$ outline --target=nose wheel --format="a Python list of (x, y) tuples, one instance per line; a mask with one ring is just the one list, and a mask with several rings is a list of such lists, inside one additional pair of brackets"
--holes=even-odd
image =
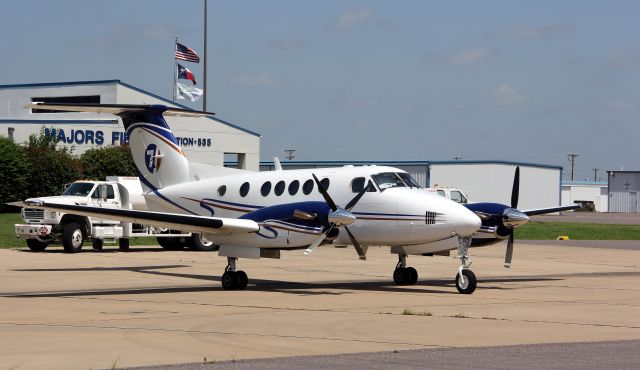
[(248, 276), (244, 271), (240, 270), (236, 270), (236, 265), (237, 257), (228, 257), (228, 264), (221, 278), (221, 282), (223, 289), (228, 290), (242, 290), (246, 288), (248, 283)]
[(399, 254), (399, 261), (393, 273), (393, 280), (396, 285), (413, 285), (417, 283), (418, 279), (418, 274), (415, 268), (411, 267), (406, 267), (406, 255)]
[(470, 294), (474, 292), (477, 286), (477, 280), (475, 275), (472, 271), (468, 269), (471, 264), (470, 258), (468, 256), (468, 250), (471, 243), (471, 237), (459, 237), (458, 253), (458, 257), (461, 261), (461, 265), (455, 279), (456, 288), (460, 294)]

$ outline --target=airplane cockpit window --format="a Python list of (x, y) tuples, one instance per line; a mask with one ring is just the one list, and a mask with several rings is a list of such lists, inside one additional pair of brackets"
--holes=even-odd
[(280, 181), (275, 185), (274, 192), (276, 196), (280, 196), (282, 195), (284, 191), (286, 186), (284, 181)]
[(330, 184), (330, 180), (327, 178), (323, 178), (320, 182), (320, 183), (325, 190), (326, 191), (328, 191)]
[(385, 173), (375, 174), (371, 176), (377, 184), (381, 191), (383, 191), (386, 189), (396, 187), (407, 187), (402, 180), (398, 175), (394, 173), (389, 172)]
[(422, 187), (421, 186), (417, 184), (417, 183), (410, 174), (406, 173), (397, 173), (398, 177), (399, 175), (403, 181), (411, 188), (416, 188), (420, 189)]
[(444, 197), (446, 196), (444, 190), (437, 190), (437, 194)]
[(300, 183), (299, 182), (298, 180), (294, 180), (289, 184), (288, 191), (291, 196), (293, 196), (298, 193)]
[(271, 190), (271, 185), (272, 185), (270, 181), (268, 181), (264, 183), (261, 188), (261, 193), (263, 197), (264, 197), (268, 196)]
[(467, 203), (467, 201), (463, 194), (459, 191), (452, 191), (450, 192), (451, 196), (451, 200), (455, 201), (455, 202), (463, 204)]
[(63, 195), (78, 196), (86, 196), (90, 193), (94, 186), (94, 184), (92, 183), (87, 183), (78, 182), (71, 184), (63, 193)]
[(218, 188), (217, 192), (219, 196), (224, 196), (224, 195), (226, 192), (226, 185), (222, 185)]
[(245, 197), (248, 193), (250, 188), (250, 184), (247, 182), (246, 182), (242, 184), (240, 188), (240, 193), (241, 197)]
[(305, 195), (309, 195), (312, 191), (314, 187), (314, 181), (310, 179), (306, 181), (305, 182), (303, 185), (303, 192)]

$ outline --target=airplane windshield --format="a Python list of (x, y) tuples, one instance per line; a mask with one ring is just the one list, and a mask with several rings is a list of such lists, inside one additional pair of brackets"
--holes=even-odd
[(421, 186), (417, 184), (417, 182), (413, 179), (411, 175), (407, 173), (397, 173), (397, 175), (401, 177), (402, 180), (411, 188), (416, 188), (420, 189), (422, 187)]
[(86, 196), (90, 193), (94, 186), (94, 183), (89, 183), (78, 182), (71, 184), (63, 193), (63, 195), (76, 196)]
[(405, 187), (406, 185), (398, 175), (394, 173), (388, 172), (390, 173), (383, 173), (372, 175), (372, 177), (377, 184), (380, 189), (383, 190), (390, 188), (397, 187)]

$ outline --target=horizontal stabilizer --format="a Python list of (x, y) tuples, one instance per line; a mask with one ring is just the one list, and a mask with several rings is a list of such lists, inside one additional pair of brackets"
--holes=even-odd
[(186, 109), (169, 107), (162, 105), (147, 105), (125, 104), (92, 104), (70, 103), (54, 103), (32, 102), (25, 106), (26, 109), (42, 109), (58, 111), (73, 112), (81, 112), (108, 113), (116, 115), (126, 112), (147, 111), (153, 111), (162, 113), (166, 116), (197, 117), (202, 116), (214, 115), (216, 113), (210, 112), (205, 112)]
[(217, 234), (248, 233), (259, 231), (259, 225), (254, 221), (245, 219), (221, 218), (193, 215), (159, 212), (119, 209), (48, 203), (40, 201), (26, 201), (20, 202), (8, 203), (11, 205), (20, 207), (41, 209), (61, 212), (84, 216), (112, 219), (128, 222), (174, 229), (186, 232)]

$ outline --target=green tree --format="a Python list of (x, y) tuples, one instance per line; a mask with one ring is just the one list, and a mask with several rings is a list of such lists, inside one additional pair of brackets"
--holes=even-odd
[(65, 184), (78, 180), (82, 177), (81, 166), (80, 160), (73, 155), (73, 150), (65, 147), (58, 147), (54, 138), (48, 137), (42, 129), (39, 135), (32, 134), (24, 148), (29, 164), (29, 186), (28, 195), (32, 197), (58, 195), (63, 191)]
[(103, 180), (108, 176), (136, 176), (136, 171), (131, 152), (128, 145), (121, 145), (119, 146), (111, 146), (100, 148), (89, 149), (80, 156), (85, 178), (90, 179)]
[(27, 158), (20, 145), (16, 144), (9, 139), (5, 137), (0, 136), (0, 212), (7, 209), (6, 203), (13, 201), (22, 200), (26, 197), (28, 184), (27, 180), (28, 172)]

